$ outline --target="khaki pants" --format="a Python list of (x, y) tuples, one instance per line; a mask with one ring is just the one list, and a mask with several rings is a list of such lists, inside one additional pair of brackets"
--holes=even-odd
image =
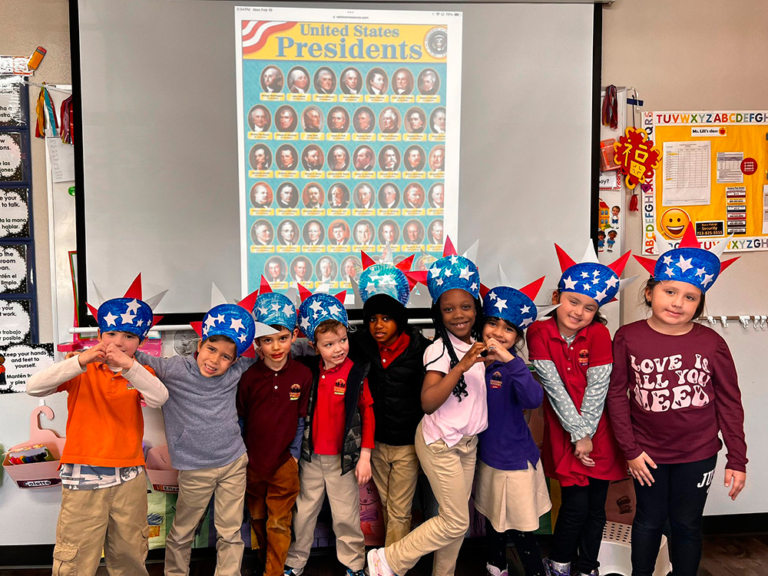
[(239, 576), (244, 546), (240, 533), (243, 520), (244, 501), (246, 482), (247, 455), (243, 454), (239, 459), (224, 467), (196, 470), (184, 470), (179, 472), (179, 493), (174, 521), (166, 540), (165, 576), (184, 576), (188, 574), (191, 549), (195, 530), (209, 503), (212, 493), (214, 497), (214, 523), (217, 533), (217, 561), (216, 576)]
[(415, 449), (439, 505), (439, 515), (429, 519), (400, 541), (385, 549), (387, 562), (396, 574), (404, 574), (416, 564), (422, 556), (434, 551), (433, 576), (450, 576), (454, 574), (457, 557), (470, 523), (468, 502), (470, 497), (475, 469), (477, 441), (477, 436), (465, 436), (454, 446), (449, 448), (442, 439), (426, 446), (420, 424), (416, 431)]
[(107, 572), (112, 576), (123, 576), (148, 575), (145, 565), (148, 549), (147, 500), (147, 485), (145, 473), (141, 473), (137, 478), (113, 487), (94, 490), (80, 490), (62, 489), (62, 502), (58, 525), (53, 567), (53, 576), (90, 576), (95, 575), (104, 549)]
[(327, 492), (332, 514), (332, 525), (336, 540), (337, 559), (345, 566), (355, 571), (363, 570), (365, 563), (365, 542), (360, 521), (359, 487), (353, 470), (341, 476), (341, 457), (337, 455), (322, 455), (312, 454), (312, 462), (301, 461), (300, 472), (300, 491), (296, 504), (296, 511), (293, 522), (296, 539), (290, 547), (286, 563), (293, 568), (305, 568), (314, 538), (316, 522)]
[(382, 510), (386, 531), (385, 545), (388, 546), (400, 540), (410, 532), (412, 505), (418, 478), (419, 464), (414, 445), (394, 446), (376, 442), (371, 456), (372, 472), (373, 478), (381, 500)]
[(246, 501), (251, 518), (251, 523), (256, 539), (252, 549), (258, 549), (260, 560), (265, 564), (265, 576), (282, 576), (291, 540), (291, 524), (294, 504), (299, 493), (299, 483), (298, 466), (295, 460), (291, 457), (270, 476), (261, 476), (249, 468), (247, 474)]

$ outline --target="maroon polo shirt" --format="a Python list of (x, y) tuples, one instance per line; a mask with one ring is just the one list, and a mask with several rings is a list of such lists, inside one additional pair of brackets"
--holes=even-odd
[(267, 367), (264, 361), (257, 362), (242, 375), (239, 385), (237, 400), (238, 415), (245, 421), (245, 443), (249, 457), (249, 467), (262, 476), (270, 476), (291, 457), (289, 448), (296, 435), (298, 419), (306, 417), (312, 377), (311, 370), (290, 357), (284, 367), (276, 372)]

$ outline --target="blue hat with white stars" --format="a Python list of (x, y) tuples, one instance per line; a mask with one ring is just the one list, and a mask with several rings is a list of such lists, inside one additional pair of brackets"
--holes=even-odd
[(574, 262), (561, 247), (555, 244), (562, 272), (558, 285), (559, 292), (573, 292), (585, 295), (593, 299), (601, 306), (613, 300), (619, 290), (623, 288), (626, 283), (631, 282), (634, 278), (620, 280), (620, 276), (630, 256), (630, 250), (608, 266), (598, 262), (593, 246), (590, 240), (583, 261), (579, 263)]
[[(112, 331), (118, 331), (132, 333), (144, 341), (150, 330), (162, 317), (153, 315), (153, 309), (160, 301), (167, 291), (162, 292), (148, 299), (148, 303), (142, 300), (142, 290), (141, 273), (134, 280), (122, 298), (116, 298), (105, 301), (98, 308), (86, 303), (87, 307), (96, 319), (101, 333)], [(98, 299), (103, 299), (97, 287), (93, 286)]]
[(299, 310), (299, 325), (301, 329), (310, 341), (314, 343), (314, 337), (316, 328), (323, 322), (329, 320), (335, 320), (348, 327), (348, 316), (342, 300), (347, 292), (345, 291), (336, 296), (325, 293), (318, 293), (310, 295), (301, 303)]
[(153, 312), (148, 304), (136, 298), (116, 298), (104, 302), (98, 309), (97, 314), (99, 329), (102, 333), (112, 331), (119, 331), (132, 333), (142, 340), (146, 338), (149, 331), (153, 324)]
[(725, 238), (709, 250), (702, 249), (694, 232), (693, 222), (687, 227), (678, 248), (674, 248), (664, 239), (657, 235), (656, 240), (660, 248), (661, 256), (656, 260), (644, 257), (635, 256), (636, 260), (652, 275), (655, 280), (662, 281), (668, 280), (686, 282), (700, 289), (703, 294), (711, 287), (720, 274), (724, 270), (738, 258), (721, 261), (721, 256), (729, 240)]
[(480, 295), (480, 280), (477, 266), (469, 259), (455, 254), (450, 256), (445, 256), (432, 263), (427, 272), (427, 287), (434, 304), (438, 301), (441, 295), (452, 289), (460, 289), (466, 291), (474, 298), (479, 299)]
[(291, 331), (295, 329), (297, 324), (296, 309), (293, 303), (287, 297), (282, 294), (274, 292), (269, 292), (258, 295), (253, 311), (257, 322), (260, 322), (267, 325), (277, 325), (282, 326)]
[(404, 306), (408, 304), (411, 289), (408, 279), (402, 271), (393, 265), (389, 264), (373, 264), (364, 270), (361, 274), (358, 280), (361, 298), (364, 304), (371, 297), (377, 295), (384, 295), (389, 296)]
[(214, 307), (205, 314), (202, 324), (202, 338), (205, 340), (215, 335), (226, 336), (235, 343), (238, 357), (248, 350), (253, 344), (256, 329), (254, 320), (250, 312), (241, 306), (233, 304), (221, 304)]
[(538, 313), (537, 307), (533, 300), (538, 293), (544, 281), (544, 276), (519, 290), (508, 286), (498, 286), (487, 291), (483, 298), (483, 309), (485, 317), (498, 317), (523, 330), (536, 321)]

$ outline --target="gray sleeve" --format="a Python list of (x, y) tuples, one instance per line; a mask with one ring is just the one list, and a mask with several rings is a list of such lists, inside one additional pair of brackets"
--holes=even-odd
[(555, 364), (550, 360), (533, 360), (532, 363), (538, 374), (549, 400), (563, 427), (571, 436), (571, 441), (574, 443), (590, 434), (590, 429), (587, 423), (577, 409), (566, 389), (557, 371)]
[(137, 351), (133, 357), (142, 365), (151, 367), (160, 381), (164, 381), (167, 377), (167, 371), (168, 365), (171, 359), (159, 358), (140, 351)]
[(587, 386), (581, 409), (581, 414), (589, 429), (590, 438), (594, 434), (604, 411), (605, 402), (609, 386), (612, 368), (612, 364), (607, 364), (588, 368), (587, 373)]

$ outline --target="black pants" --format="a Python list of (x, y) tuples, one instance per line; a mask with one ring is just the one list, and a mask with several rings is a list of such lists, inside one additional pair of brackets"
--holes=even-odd
[(588, 574), (599, 567), (598, 557), (604, 528), (606, 521), (605, 504), (610, 481), (590, 478), (588, 486), (570, 486), (561, 488), (562, 502), (555, 528), (550, 559), (560, 563), (571, 563), (571, 574), (577, 574), (581, 572)]
[(660, 547), (663, 528), (668, 518), (671, 526), (670, 556), (675, 576), (695, 576), (698, 570), (702, 548), (702, 537), (701, 532), (703, 511), (712, 480), (717, 459), (716, 455), (705, 460), (680, 464), (659, 464), (656, 470), (650, 469), (655, 482), (649, 486), (641, 486), (635, 481), (637, 503), (632, 532), (632, 576), (652, 576)]
[(511, 538), (523, 565), (525, 576), (544, 576), (542, 557), (536, 537), (533, 532), (522, 532), (515, 530), (510, 530), (505, 533), (496, 532), (490, 521), (486, 518), (486, 538), (488, 557), (487, 562), (503, 571), (507, 565), (506, 549), (507, 545), (507, 534)]

